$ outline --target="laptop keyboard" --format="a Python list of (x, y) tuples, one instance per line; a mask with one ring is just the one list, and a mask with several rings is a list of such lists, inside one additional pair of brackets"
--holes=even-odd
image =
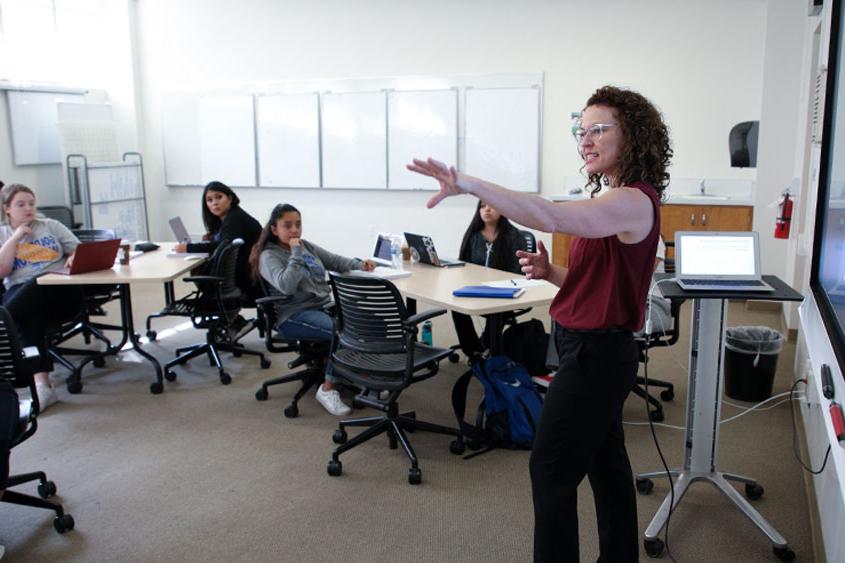
[(761, 287), (765, 285), (763, 282), (756, 280), (710, 280), (688, 279), (682, 279), (682, 281), (685, 285), (692, 286), (711, 286), (734, 287)]

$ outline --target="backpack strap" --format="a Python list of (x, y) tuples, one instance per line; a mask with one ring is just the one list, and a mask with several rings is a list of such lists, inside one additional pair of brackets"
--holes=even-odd
[[(464, 417), (466, 413), (466, 400), (468, 387), (469, 383), (473, 376), (473, 370), (467, 370), (455, 383), (452, 390), (452, 404), (455, 415), (458, 422), (458, 426), (462, 437), (466, 437), (470, 442), (476, 442), (483, 438), (483, 426), (479, 425), (478, 416), (476, 420), (477, 427), (465, 422)], [(483, 401), (480, 408), (481, 420), (483, 424)]]

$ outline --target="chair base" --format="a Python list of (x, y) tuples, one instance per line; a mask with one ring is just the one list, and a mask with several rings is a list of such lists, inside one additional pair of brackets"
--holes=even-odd
[(269, 393), (268, 388), (271, 386), (284, 384), (297, 381), (301, 381), (301, 385), (295, 394), (291, 402), (284, 410), (284, 415), (288, 418), (294, 418), (299, 415), (298, 406), (298, 401), (315, 386), (322, 384), (325, 376), (324, 368), (314, 365), (298, 372), (284, 376), (273, 378), (262, 383), (261, 387), (255, 394), (257, 400), (264, 401), (269, 398)]
[[(393, 402), (386, 405), (387, 412), (383, 415), (340, 420), (338, 429), (333, 436), (333, 441), (341, 445), (334, 451), (328, 465), (328, 473), (332, 476), (337, 476), (341, 474), (343, 468), (338, 457), (343, 453), (383, 433), (388, 433), (388, 442), (390, 449), (397, 449), (400, 444), (411, 463), (408, 475), (409, 484), (419, 484), (421, 480), (421, 474), (416, 453), (407, 437), (405, 432), (423, 431), (452, 436), (461, 441), (461, 435), (458, 429), (448, 427), (423, 421), (417, 420), (415, 411), (399, 414), (397, 404)], [(356, 436), (347, 440), (346, 427), (367, 427), (368, 428)]]
[(220, 356), (220, 351), (227, 351), (236, 356), (245, 354), (260, 357), (262, 370), (268, 368), (270, 363), (262, 352), (251, 350), (238, 343), (219, 342), (210, 339), (205, 343), (177, 349), (177, 357), (164, 365), (164, 377), (169, 381), (175, 381), (176, 375), (172, 368), (178, 364), (185, 364), (191, 359), (204, 354), (208, 356), (210, 365), (215, 366), (218, 370), (221, 383), (227, 386), (231, 381), (231, 377), (224, 369)]
[[(74, 522), (71, 515), (64, 512), (63, 507), (60, 503), (52, 501), (46, 499), (56, 494), (56, 486), (52, 481), (48, 481), (44, 472), (33, 472), (29, 473), (10, 476), (2, 487), (7, 489), (1, 493), (0, 502), (50, 510), (56, 513), (53, 523), (57, 532), (62, 533), (74, 529)], [(38, 493), (41, 498), (10, 490), (8, 488), (38, 480)]]
[[(650, 405), (654, 407), (654, 410), (649, 410), (649, 416), (652, 421), (656, 422), (660, 422), (664, 420), (664, 416), (662, 403), (657, 399), (651, 395), (646, 393), (644, 386), (645, 384), (645, 378), (637, 376), (632, 391), (633, 393), (642, 398)], [(659, 387), (665, 389), (661, 393), (661, 398), (665, 401), (671, 401), (674, 397), (674, 384), (665, 381), (649, 378), (648, 381), (648, 387)]]

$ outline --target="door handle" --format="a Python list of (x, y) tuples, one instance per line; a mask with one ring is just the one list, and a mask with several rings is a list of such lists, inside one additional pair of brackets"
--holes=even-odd
[(707, 225), (707, 220), (706, 213), (704, 214), (702, 214), (702, 225), (705, 226)]
[(695, 215), (693, 212), (690, 217), (690, 223), (693, 227), (695, 224)]

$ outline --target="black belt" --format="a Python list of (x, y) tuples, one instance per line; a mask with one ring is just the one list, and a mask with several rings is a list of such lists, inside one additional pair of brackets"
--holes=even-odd
[(614, 328), (592, 329), (572, 329), (563, 327), (558, 324), (558, 328), (562, 333), (587, 334), (610, 334), (631, 333), (632, 331), (622, 328)]

